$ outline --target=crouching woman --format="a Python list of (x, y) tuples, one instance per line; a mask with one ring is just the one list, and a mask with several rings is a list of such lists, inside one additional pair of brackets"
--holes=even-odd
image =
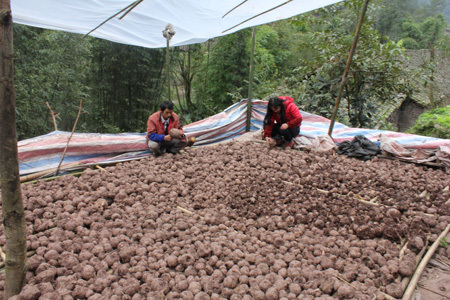
[(271, 147), (276, 145), (283, 146), (283, 148), (292, 148), (294, 144), (293, 138), (295, 138), (299, 133), (302, 120), (302, 117), (298, 108), (294, 103), (294, 99), (291, 97), (283, 96), (281, 97), (270, 98), (267, 108), (267, 112), (264, 121), (264, 138), (266, 141), (268, 146)]

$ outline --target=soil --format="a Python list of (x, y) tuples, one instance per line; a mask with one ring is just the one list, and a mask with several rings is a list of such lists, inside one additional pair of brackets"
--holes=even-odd
[[(450, 222), (449, 171), (380, 159), (364, 162), (330, 153), (319, 153), (276, 149), (268, 150), (265, 145), (246, 142), (234, 142), (213, 147), (189, 148), (183, 153), (117, 164), (100, 170), (86, 169), (80, 177), (65, 175), (55, 180), (22, 185), (28, 232), (27, 248), (31, 253), (25, 288), (16, 299), (316, 299), (384, 299), (385, 293), (400, 299), (403, 288), (399, 282), (414, 271), (414, 257), (425, 246), (433, 242)], [(0, 245), (4, 248), (5, 236), (0, 228)], [(4, 273), (0, 277), (0, 298), (3, 292)]]

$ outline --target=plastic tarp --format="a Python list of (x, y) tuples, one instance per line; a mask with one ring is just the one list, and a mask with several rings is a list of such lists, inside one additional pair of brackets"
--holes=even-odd
[[(168, 23), (172, 24), (176, 33), (170, 41), (171, 47), (204, 42), (209, 39), (231, 33), (241, 29), (284, 19), (339, 2), (335, 0), (318, 0), (314, 1), (300, 0), (200, 0), (143, 0), (126, 15), (127, 10), (121, 11), (135, 2), (135, 0), (11, 0), (13, 21), (21, 24), (49, 29), (66, 31), (75, 33), (86, 34), (116, 14), (118, 14), (89, 35), (119, 43), (152, 48), (165, 47), (167, 42), (162, 33)], [(237, 28), (229, 29), (241, 23)]]
[[(146, 142), (145, 133), (102, 134), (94, 133), (74, 133), (70, 141), (62, 166), (61, 170), (69, 170), (91, 165), (113, 163), (142, 158), (150, 155)], [(395, 156), (417, 162), (432, 161), (438, 159), (444, 164), (450, 165), (450, 140), (382, 130), (376, 130), (348, 127), (336, 121), (334, 128), (332, 142), (339, 144), (344, 141), (351, 141), (357, 135), (362, 135), (378, 145), (382, 150), (390, 153)], [(201, 146), (215, 144), (235, 139), (237, 140), (245, 133), (246, 123), (247, 101), (243, 100), (220, 113), (205, 119), (186, 125), (184, 129), (187, 137), (196, 137), (196, 146)], [(18, 142), (18, 151), (20, 175), (30, 174), (58, 167), (71, 132), (54, 131), (48, 134), (24, 140)], [(300, 134), (295, 140), (308, 140), (312, 143), (324, 140), (329, 141), (327, 134), (330, 123), (329, 119), (302, 111), (301, 112), (303, 119)], [(267, 107), (267, 101), (257, 100), (252, 100), (251, 125), (250, 129), (254, 133), (261, 130)], [(142, 120), (144, 128), (146, 120)]]

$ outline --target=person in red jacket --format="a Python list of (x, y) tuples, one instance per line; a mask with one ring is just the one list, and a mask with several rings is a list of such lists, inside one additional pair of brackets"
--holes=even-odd
[(292, 148), (294, 144), (293, 140), (299, 133), (302, 120), (302, 117), (297, 107), (294, 103), (294, 99), (291, 97), (284, 96), (280, 97), (271, 98), (268, 103), (266, 115), (264, 119), (264, 137), (269, 147), (276, 145), (283, 145), (283, 148)]
[[(160, 111), (154, 113), (148, 118), (147, 125), (147, 134), (146, 136), (149, 148), (154, 155), (158, 156), (165, 152), (175, 154), (179, 152), (183, 148), (188, 145), (182, 127), (182, 125), (177, 114), (173, 112), (173, 103), (170, 101), (165, 101), (160, 104)], [(171, 131), (173, 129), (178, 129), (178, 131), (175, 130)]]

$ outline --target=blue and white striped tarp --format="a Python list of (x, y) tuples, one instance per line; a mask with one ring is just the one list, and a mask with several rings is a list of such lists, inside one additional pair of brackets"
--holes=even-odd
[[(141, 133), (102, 134), (94, 133), (74, 133), (67, 148), (62, 165), (62, 170), (98, 164), (113, 163), (141, 158), (151, 154), (148, 150), (145, 136), (146, 132)], [(245, 133), (246, 128), (247, 100), (243, 100), (238, 103), (234, 104), (222, 112), (208, 118), (184, 126), (184, 130), (187, 137), (195, 137), (197, 141), (195, 146), (209, 145), (232, 139)], [(70, 132), (55, 131), (48, 134), (18, 142), (19, 164), (20, 175), (24, 175), (53, 169), (58, 166), (70, 135)], [(450, 148), (450, 140), (388, 131), (357, 128), (350, 128), (336, 121), (332, 136), (334, 142), (338, 144), (344, 141), (350, 141), (357, 135), (362, 135), (374, 142), (379, 144), (380, 135), (393, 140), (401, 147), (408, 149), (423, 149), (446, 154)], [(320, 116), (301, 111), (303, 119), (300, 135), (308, 138), (312, 138), (327, 135), (329, 126), (330, 120)], [(267, 101), (257, 100), (252, 100), (251, 124), (250, 131), (256, 131), (262, 128), (263, 122), (267, 107)], [(146, 120), (143, 120), (144, 128)]]

